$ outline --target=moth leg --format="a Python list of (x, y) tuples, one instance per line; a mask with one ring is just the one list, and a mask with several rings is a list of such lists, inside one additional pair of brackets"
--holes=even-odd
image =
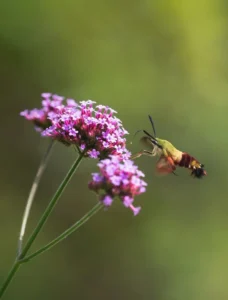
[(163, 149), (163, 153), (164, 155), (167, 159), (171, 166), (173, 170), (172, 172), (175, 176), (179, 176), (174, 172), (176, 169), (176, 167), (174, 162), (172, 158), (171, 158), (166, 150), (167, 149)]
[(154, 156), (153, 152), (151, 152), (147, 150), (141, 150), (141, 151), (137, 153), (132, 155), (131, 158), (132, 159), (138, 158), (142, 156), (143, 155), (150, 156)]
[(167, 157), (167, 159), (172, 167), (175, 168), (176, 168), (173, 160), (171, 157)]
[(166, 149), (163, 149), (163, 154), (166, 158), (170, 165), (175, 169), (175, 167), (176, 169), (175, 164), (173, 160), (168, 153)]
[(173, 170), (172, 172), (175, 176), (179, 176), (174, 172), (176, 169), (176, 167), (172, 158), (168, 156), (167, 159), (169, 162)]

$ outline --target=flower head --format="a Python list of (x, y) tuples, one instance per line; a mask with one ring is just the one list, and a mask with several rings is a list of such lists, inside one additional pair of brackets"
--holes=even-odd
[(119, 198), (122, 202), (124, 206), (129, 208), (133, 211), (134, 215), (138, 214), (141, 208), (133, 206), (134, 197), (146, 191), (145, 186), (147, 186), (146, 182), (141, 179), (144, 175), (138, 168), (133, 161), (129, 160), (122, 161), (119, 156), (110, 156), (110, 158), (105, 159), (99, 162), (98, 166), (100, 169), (100, 173), (92, 173), (92, 180), (89, 184), (89, 188), (97, 193), (101, 202), (106, 206), (110, 206), (115, 198)]
[[(28, 120), (33, 122), (35, 126), (36, 130), (40, 132), (49, 127), (53, 124), (50, 118), (51, 116), (54, 117), (55, 113), (59, 110), (60, 110), (64, 107), (63, 103), (64, 97), (57, 95), (49, 93), (43, 93), (41, 94), (42, 100), (42, 108), (39, 109), (25, 110), (20, 113), (20, 115), (25, 117)], [(67, 104), (67, 107), (75, 107), (77, 106), (76, 102), (72, 99), (68, 99), (66, 100)]]
[(95, 102), (91, 100), (81, 101), (79, 106), (69, 106), (58, 109), (56, 113), (48, 116), (52, 124), (53, 125), (43, 131), (42, 136), (49, 136), (62, 142), (68, 145), (74, 144), (80, 149), (85, 152), (86, 155), (92, 158), (97, 158), (102, 159), (106, 158), (110, 155), (116, 155), (120, 156), (124, 159), (128, 159), (130, 157), (130, 153), (126, 148), (126, 140), (124, 137), (128, 132), (124, 129), (120, 120), (114, 115), (116, 112), (107, 106), (98, 105), (94, 106)]

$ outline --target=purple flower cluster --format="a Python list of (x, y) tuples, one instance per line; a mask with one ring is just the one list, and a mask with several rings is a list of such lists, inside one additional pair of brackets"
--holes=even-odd
[(42, 107), (39, 109), (26, 110), (20, 113), (20, 115), (33, 122), (37, 131), (41, 132), (41, 135), (57, 140), (68, 146), (73, 145), (77, 148), (78, 152), (86, 156), (101, 160), (98, 164), (101, 173), (92, 173), (92, 180), (89, 184), (89, 188), (97, 193), (101, 202), (108, 208), (116, 197), (120, 199), (124, 205), (132, 210), (135, 216), (139, 213), (141, 207), (135, 207), (133, 204), (135, 196), (145, 192), (147, 183), (140, 178), (145, 176), (135, 165), (133, 161), (129, 160), (131, 154), (126, 147), (126, 139), (124, 136), (129, 133), (123, 128), (122, 123), (115, 115), (116, 111), (107, 106), (94, 104), (97, 103), (91, 100), (76, 102), (72, 99), (65, 99), (64, 97), (48, 93), (42, 93)]
[(138, 195), (142, 193), (147, 189), (144, 187), (148, 184), (140, 178), (145, 176), (134, 164), (134, 162), (130, 160), (121, 161), (119, 157), (115, 156), (110, 156), (110, 158), (102, 160), (98, 165), (100, 169), (100, 173), (92, 173), (92, 180), (89, 184), (89, 188), (97, 193), (99, 196), (100, 202), (101, 200), (106, 207), (110, 206), (115, 198), (119, 198), (121, 200), (125, 207), (129, 207), (133, 211), (134, 215), (138, 214), (141, 208), (133, 206), (134, 196)]
[[(54, 115), (58, 111), (64, 107), (63, 103), (64, 97), (57, 95), (53, 95), (50, 93), (44, 93), (40, 96), (42, 96), (42, 108), (40, 109), (25, 110), (19, 114), (24, 117), (28, 120), (33, 122), (37, 131), (41, 132), (45, 129), (51, 126), (52, 124), (50, 117)], [(67, 99), (66, 101), (67, 105), (65, 106), (69, 107), (73, 107), (77, 106), (77, 105), (73, 99)]]
[(124, 159), (128, 159), (130, 157), (130, 153), (126, 148), (126, 140), (124, 137), (128, 132), (124, 129), (120, 120), (114, 115), (116, 112), (107, 106), (99, 105), (93, 106), (96, 102), (89, 100), (87, 101), (81, 101), (79, 105), (62, 107), (57, 110), (54, 114), (49, 114), (48, 118), (51, 120), (52, 125), (44, 130), (42, 133), (43, 136), (48, 136), (57, 140), (67, 145), (76, 145), (80, 151), (84, 151), (86, 156), (102, 159), (106, 158), (110, 155), (116, 155), (120, 156)]

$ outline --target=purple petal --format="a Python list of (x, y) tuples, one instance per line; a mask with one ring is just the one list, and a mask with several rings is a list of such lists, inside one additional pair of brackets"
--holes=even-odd
[(113, 175), (115, 176), (111, 176), (110, 179), (111, 183), (115, 186), (120, 186), (122, 179), (120, 176)]
[(52, 99), (55, 101), (61, 102), (65, 99), (64, 98), (63, 96), (60, 96), (56, 94), (54, 94), (53, 96), (52, 94)]
[(113, 198), (108, 195), (104, 197), (102, 201), (105, 206), (110, 206), (112, 204), (113, 200)]
[(101, 176), (101, 175), (97, 173), (93, 173), (92, 175), (93, 181), (98, 183), (103, 181), (103, 176)]
[(125, 196), (123, 200), (123, 203), (125, 207), (129, 207), (133, 202), (133, 199), (131, 197), (127, 196)]
[(42, 93), (41, 96), (46, 99), (50, 98), (52, 94), (50, 93)]
[(130, 208), (133, 212), (134, 216), (135, 216), (140, 212), (141, 208), (142, 207), (135, 207), (132, 205), (129, 206)]
[(67, 99), (66, 102), (67, 102), (67, 106), (72, 107), (77, 107), (78, 106), (74, 99)]
[(89, 157), (96, 159), (99, 157), (100, 152), (95, 149), (92, 150), (88, 152)]

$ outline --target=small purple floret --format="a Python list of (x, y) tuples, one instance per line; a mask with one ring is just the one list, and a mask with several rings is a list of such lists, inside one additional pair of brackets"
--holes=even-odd
[(99, 156), (100, 152), (95, 149), (93, 149), (88, 152), (89, 157), (97, 159)]
[(129, 207), (133, 202), (134, 199), (128, 196), (124, 196), (126, 197), (123, 197), (123, 203), (125, 207)]
[(104, 205), (106, 206), (110, 206), (112, 204), (113, 200), (114, 199), (109, 196), (107, 194), (102, 200)]
[(141, 207), (135, 207), (132, 205), (130, 205), (131, 210), (132, 209), (134, 216), (138, 215), (139, 211), (140, 213)]

